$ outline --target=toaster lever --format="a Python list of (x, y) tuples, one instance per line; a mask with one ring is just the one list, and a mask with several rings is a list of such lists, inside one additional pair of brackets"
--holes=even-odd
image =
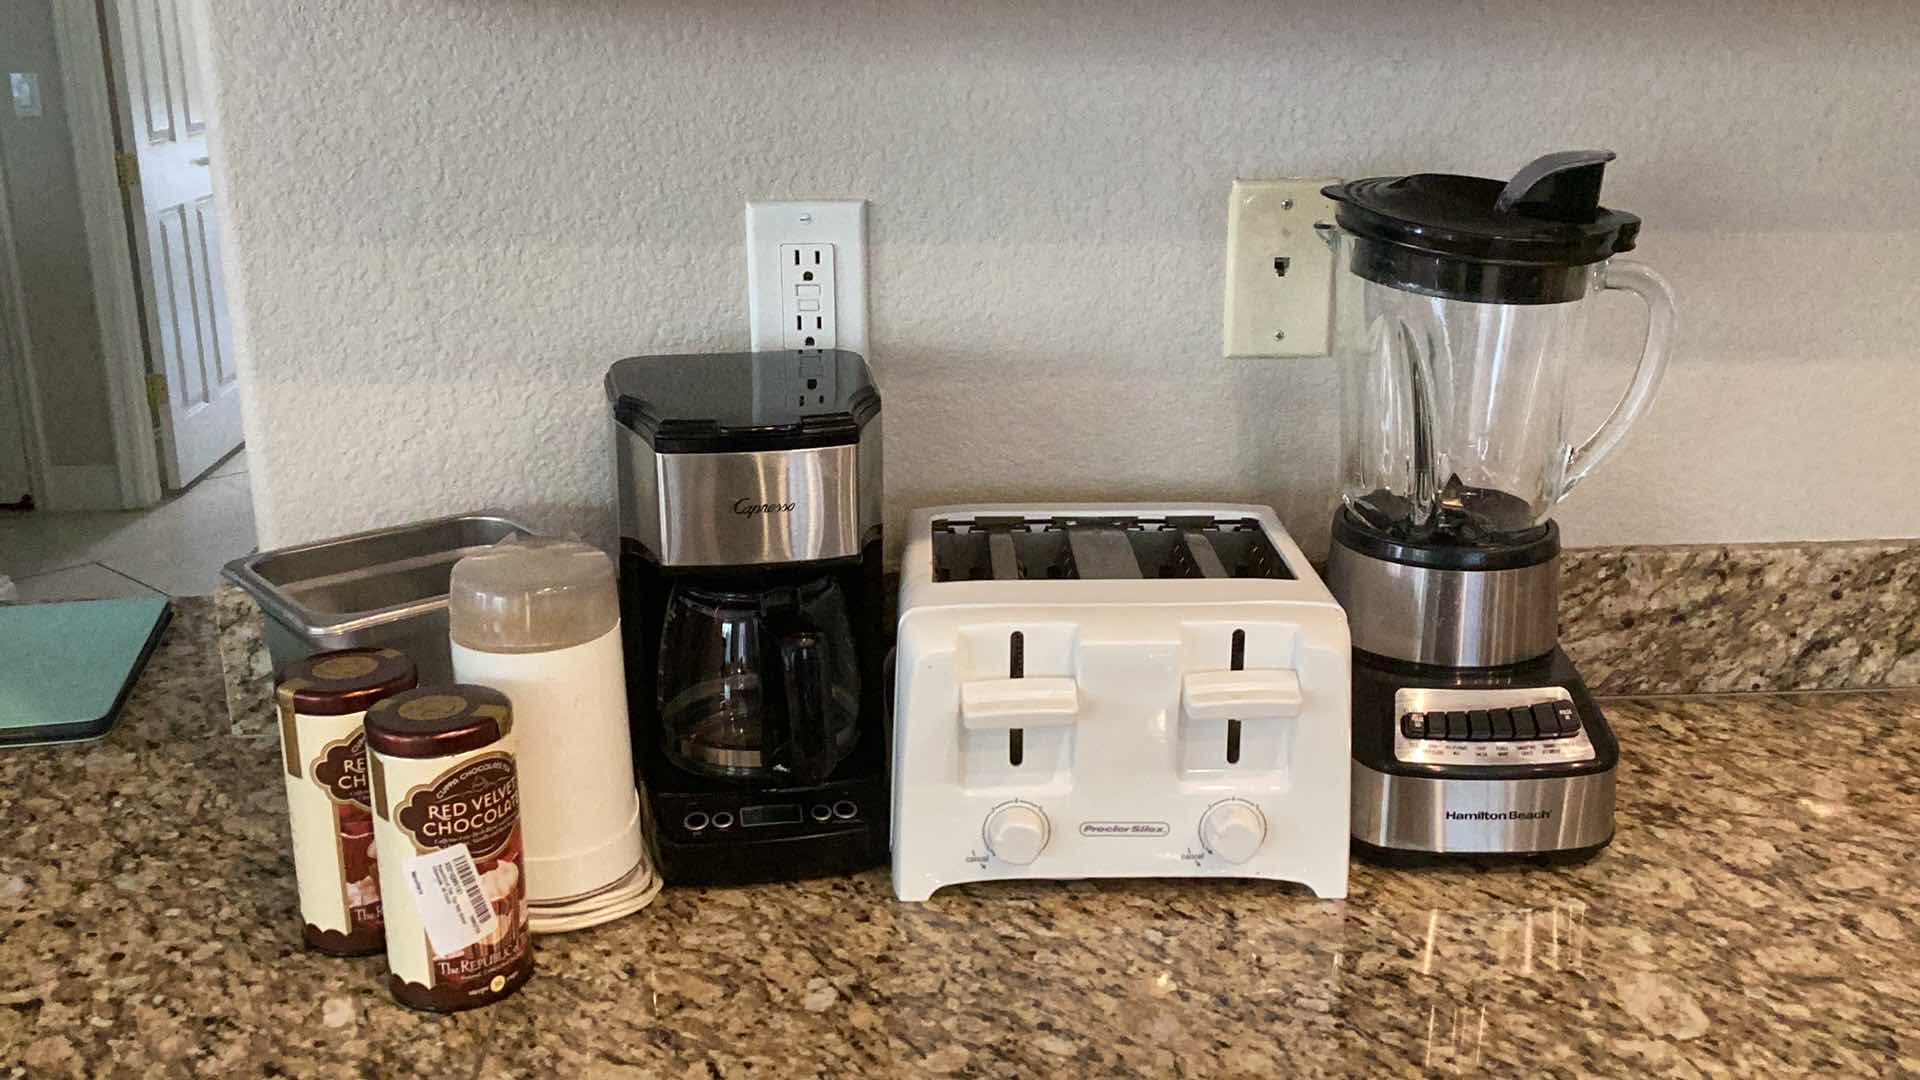
[(1237, 719), (1246, 720), (1289, 718), (1299, 715), (1303, 698), (1297, 673), (1291, 670), (1269, 669), (1263, 670), (1219, 671), (1192, 673), (1184, 676), (1182, 702), (1186, 715), (1195, 720)]
[(974, 680), (963, 683), (961, 689), (962, 727), (971, 731), (1072, 725), (1078, 712), (1077, 685), (1074, 679), (1065, 677), (1027, 677), (1021, 678)]

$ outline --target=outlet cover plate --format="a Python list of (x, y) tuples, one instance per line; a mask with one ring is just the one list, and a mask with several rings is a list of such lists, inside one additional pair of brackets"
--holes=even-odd
[(748, 201), (745, 210), (746, 247), (751, 348), (757, 351), (787, 348), (793, 318), (790, 275), (783, 275), (783, 262), (791, 260), (796, 248), (809, 249), (814, 245), (831, 245), (831, 281), (820, 279), (824, 301), (821, 310), (829, 314), (835, 324), (831, 336), (816, 336), (822, 347), (835, 347), (868, 356), (866, 274), (866, 204), (864, 200), (832, 200), (824, 201)]
[(1323, 186), (1340, 181), (1334, 178), (1293, 178), (1272, 180), (1234, 180), (1229, 207), (1222, 356), (1233, 358), (1282, 358), (1328, 355), (1331, 309), (1332, 253), (1313, 226), (1333, 220), (1334, 204), (1320, 193)]

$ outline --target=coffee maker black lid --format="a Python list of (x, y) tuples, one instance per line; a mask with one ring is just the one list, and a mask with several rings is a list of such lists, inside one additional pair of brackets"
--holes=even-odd
[(1323, 188), (1323, 194), (1337, 203), (1336, 224), (1356, 238), (1351, 270), (1365, 279), (1419, 294), (1476, 302), (1526, 304), (1555, 303), (1581, 299), (1587, 284), (1582, 268), (1633, 248), (1641, 222), (1637, 216), (1598, 205), (1604, 166), (1616, 156), (1609, 150), (1559, 152), (1535, 159), (1509, 180), (1442, 174), (1422, 174), (1361, 179)]
[(635, 357), (619, 360), (610, 367), (605, 380), (606, 395), (616, 421), (641, 436), (657, 453), (702, 453), (793, 450), (858, 443), (862, 428), (880, 412), (880, 398), (865, 360), (857, 353), (840, 350), (793, 350)]

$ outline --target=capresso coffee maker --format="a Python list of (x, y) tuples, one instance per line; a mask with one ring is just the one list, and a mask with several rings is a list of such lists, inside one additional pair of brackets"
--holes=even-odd
[[(1667, 285), (1649, 269), (1613, 257), (1634, 247), (1639, 218), (1598, 205), (1602, 174), (1613, 153), (1595, 150), (1542, 156), (1509, 180), (1433, 174), (1365, 179), (1327, 187), (1337, 219), (1322, 229), (1335, 249), (1335, 357), (1342, 381), (1342, 502), (1335, 518), (1326, 583), (1348, 612), (1353, 646), (1352, 830), (1357, 854), (1387, 861), (1462, 855), (1589, 857), (1613, 836), (1615, 737), (1557, 640), (1559, 531), (1547, 513), (1618, 445), (1658, 388), (1673, 335), (1674, 308)], [(1565, 429), (1565, 383), (1580, 351), (1592, 302), (1604, 289), (1632, 291), (1646, 303), (1650, 321), (1638, 369), (1612, 414), (1584, 442), (1570, 444)]]
[(660, 873), (670, 883), (724, 884), (799, 878), (877, 866), (888, 854), (888, 752), (882, 665), (889, 635), (881, 577), (880, 399), (864, 359), (844, 350), (635, 357), (614, 363), (604, 383), (614, 422), (620, 545), (620, 589), (633, 748), (647, 798)]

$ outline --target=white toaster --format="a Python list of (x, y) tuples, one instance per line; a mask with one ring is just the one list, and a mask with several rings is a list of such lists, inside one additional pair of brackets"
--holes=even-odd
[(946, 885), (988, 880), (1174, 876), (1276, 879), (1302, 883), (1323, 899), (1346, 896), (1350, 781), (1350, 653), (1346, 617), (1270, 509), (1261, 506), (1200, 504), (1008, 505), (948, 506), (915, 511), (903, 562), (896, 665), (892, 793), (892, 871), (896, 896), (918, 902)]

